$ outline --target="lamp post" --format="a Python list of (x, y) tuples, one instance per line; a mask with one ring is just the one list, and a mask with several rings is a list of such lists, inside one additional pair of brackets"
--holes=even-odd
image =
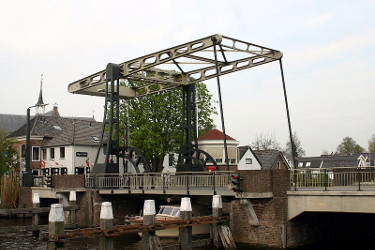
[(27, 108), (27, 115), (26, 120), (27, 118), (26, 125), (26, 140), (25, 157), (25, 161), (26, 167), (24, 175), (23, 183), (25, 187), (29, 187), (33, 186), (33, 175), (31, 171), (31, 152), (30, 129), (30, 109), (39, 106), (45, 106), (49, 104), (43, 104), (41, 105), (34, 105)]
[(30, 151), (30, 145), (31, 147), (30, 138), (30, 109), (36, 106), (36, 105), (32, 106), (27, 108), (26, 125), (26, 142), (25, 155), (26, 171), (24, 174), (24, 186), (27, 187), (31, 187), (33, 184), (33, 180), (31, 170)]

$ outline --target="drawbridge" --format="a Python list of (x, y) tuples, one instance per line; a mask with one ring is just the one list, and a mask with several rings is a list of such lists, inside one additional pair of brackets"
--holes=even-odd
[[(130, 60), (119, 64), (109, 63), (106, 69), (69, 84), (68, 89), (69, 93), (105, 97), (103, 128), (100, 144), (92, 173), (119, 173), (120, 160), (131, 162), (138, 173), (143, 171), (148, 172), (153, 171), (141, 151), (128, 145), (120, 146), (119, 123), (119, 112), (120, 98), (135, 98), (177, 88), (182, 88), (183, 94), (183, 116), (182, 137), (184, 142), (181, 144), (177, 171), (205, 171), (208, 163), (217, 167), (215, 160), (206, 152), (199, 149), (196, 137), (195, 83), (202, 82), (213, 78), (217, 78), (222, 129), (225, 135), (225, 128), (222, 106), (220, 83), (220, 76), (258, 66), (279, 60), (282, 69), (281, 63), (282, 53), (279, 51), (225, 36), (217, 34), (189, 42)], [(224, 137), (225, 162), (228, 171), (229, 167), (228, 154), (225, 136)], [(105, 154), (105, 159), (100, 162), (100, 153), (103, 149)], [(142, 81), (141, 85), (132, 83)], [(127, 84), (120, 84), (120, 80), (125, 82)]]

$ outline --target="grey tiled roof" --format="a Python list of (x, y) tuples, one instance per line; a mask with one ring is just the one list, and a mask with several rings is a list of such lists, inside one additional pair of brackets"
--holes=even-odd
[[(95, 121), (87, 120), (83, 120), (74, 118), (70, 118), (47, 116), (38, 115), (30, 120), (30, 134), (33, 136), (42, 136), (46, 139), (52, 139), (44, 146), (70, 145), (70, 144), (87, 145), (98, 145), (98, 142), (95, 141), (92, 136), (96, 136), (100, 139), (101, 129), (101, 123)], [(17, 130), (11, 133), (9, 137), (21, 137), (26, 135), (26, 124), (25, 124)]]
[(4, 130), (5, 132), (10, 133), (16, 130), (22, 126), (26, 121), (26, 115), (5, 114), (0, 114), (0, 129)]
[(281, 154), (280, 151), (276, 150), (254, 150), (253, 152), (255, 153), (262, 166), (262, 169), (271, 169), (277, 161), (278, 160), (278, 156)]
[(345, 156), (339, 155), (324, 155), (317, 157), (303, 157), (298, 159), (299, 164), (301, 164), (300, 167), (311, 168), (325, 168), (346, 167), (357, 167), (359, 162), (358, 158), (360, 154), (356, 155), (349, 155)]

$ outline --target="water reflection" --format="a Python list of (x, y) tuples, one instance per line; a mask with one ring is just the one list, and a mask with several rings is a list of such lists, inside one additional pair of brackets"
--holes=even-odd
[[(35, 250), (42, 250), (47, 249), (47, 241), (40, 241), (37, 237), (33, 237), (31, 232), (26, 231), (26, 226), (31, 225), (31, 218), (0, 218), (0, 249), (5, 250), (23, 249), (28, 250), (32, 249)], [(95, 250), (99, 249), (99, 237), (86, 237), (88, 238), (72, 239), (66, 241), (63, 249), (70, 250), (88, 250)], [(139, 234), (126, 234), (118, 237), (114, 237), (114, 249), (117, 250), (128, 249), (141, 250), (142, 248)], [(162, 244), (177, 242), (177, 239), (162, 239)]]

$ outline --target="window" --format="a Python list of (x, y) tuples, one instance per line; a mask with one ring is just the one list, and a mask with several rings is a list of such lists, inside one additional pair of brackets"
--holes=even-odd
[(65, 147), (60, 147), (60, 159), (64, 159), (65, 157)]
[(26, 151), (25, 153), (26, 149), (26, 145), (24, 144), (22, 144), (21, 147), (21, 157), (24, 158), (25, 158), (25, 157)]
[(252, 164), (252, 158), (246, 158), (246, 164)]
[(47, 149), (43, 148), (42, 151), (42, 159), (45, 160), (47, 159)]
[(233, 164), (236, 162), (236, 159), (230, 159), (230, 163)]
[(99, 138), (96, 136), (92, 136), (92, 137), (95, 142), (99, 142)]
[(311, 162), (306, 162), (306, 167), (310, 167), (311, 166)]
[(216, 160), (215, 158), (216, 163), (222, 163), (222, 159), (221, 158), (217, 158)]
[(53, 159), (55, 158), (55, 152), (54, 148), (50, 148), (50, 158)]
[(39, 161), (40, 159), (40, 147), (32, 147), (32, 161)]

